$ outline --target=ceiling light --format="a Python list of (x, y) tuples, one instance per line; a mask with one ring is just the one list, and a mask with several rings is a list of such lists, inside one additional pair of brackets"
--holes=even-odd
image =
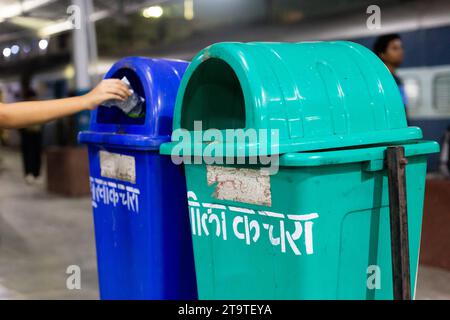
[(142, 13), (145, 18), (160, 18), (163, 14), (164, 12), (162, 7), (160, 6), (152, 6), (143, 10), (143, 13)]
[(194, 18), (194, 5), (193, 0), (185, 0), (184, 3), (184, 16), (186, 20), (193, 20)]
[(46, 5), (55, 1), (56, 0), (24, 0), (22, 1), (16, 1), (12, 4), (6, 5), (2, 5), (0, 13), (0, 23), (7, 19), (23, 15), (23, 14), (40, 7)]
[(72, 30), (73, 28), (72, 22), (68, 20), (64, 20), (54, 23), (50, 24), (42, 28), (38, 31), (39, 36), (43, 37), (47, 37), (67, 31)]

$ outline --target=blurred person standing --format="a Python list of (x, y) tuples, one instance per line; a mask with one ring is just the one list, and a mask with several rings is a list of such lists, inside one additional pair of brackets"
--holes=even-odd
[(373, 48), (373, 50), (376, 54), (385, 64), (390, 71), (394, 78), (399, 88), (405, 107), (407, 106), (408, 102), (403, 82), (396, 72), (403, 62), (404, 58), (404, 50), (401, 38), (398, 34), (387, 34), (381, 36), (376, 39)]
[[(27, 127), (20, 130), (21, 138), (21, 149), (24, 173), (25, 180), (29, 185), (40, 181), (41, 166), (42, 160), (42, 141), (43, 137), (41, 125), (33, 125), (28, 127)], [(21, 101), (31, 101), (36, 100), (37, 96), (36, 92), (31, 88), (31, 76), (23, 75), (21, 82)]]

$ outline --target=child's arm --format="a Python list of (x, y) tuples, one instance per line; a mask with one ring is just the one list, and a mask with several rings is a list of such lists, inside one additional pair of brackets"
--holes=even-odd
[(29, 102), (23, 102), (8, 104), (0, 104), (0, 128), (21, 128), (36, 124), (40, 124), (77, 113), (84, 110), (92, 110), (105, 101), (113, 99), (123, 101), (131, 95), (130, 91), (127, 85), (121, 81), (116, 79), (111, 79), (107, 80), (103, 80), (95, 89), (83, 96), (56, 100)]

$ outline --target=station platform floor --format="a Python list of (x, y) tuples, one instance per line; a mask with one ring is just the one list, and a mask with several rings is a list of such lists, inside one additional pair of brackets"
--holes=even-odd
[[(64, 299), (82, 299), (93, 300), (98, 299), (98, 284), (96, 270), (95, 248), (90, 198), (70, 199), (49, 194), (45, 190), (44, 184), (28, 186), (22, 176), (20, 154), (0, 147), (0, 299), (37, 299), (41, 300)], [(432, 299), (450, 300), (450, 272), (421, 265), (419, 273), (417, 299), (425, 300)], [(73, 265), (79, 266), (81, 271), (81, 290), (67, 290), (66, 281), (68, 276), (66, 272), (68, 267)]]

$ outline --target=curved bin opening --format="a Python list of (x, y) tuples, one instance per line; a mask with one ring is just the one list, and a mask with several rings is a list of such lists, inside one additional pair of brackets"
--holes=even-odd
[(114, 73), (110, 78), (115, 79), (121, 79), (126, 77), (130, 83), (132, 89), (141, 97), (145, 98), (146, 101), (144, 102), (142, 116), (137, 118), (133, 118), (124, 113), (123, 111), (116, 107), (109, 107), (101, 106), (98, 108), (97, 119), (97, 123), (102, 124), (110, 124), (133, 125), (144, 125), (145, 123), (146, 106), (149, 99), (150, 98), (145, 96), (144, 88), (141, 81), (139, 77), (134, 70), (127, 68), (123, 68)]
[(244, 95), (241, 85), (237, 76), (232, 68), (225, 62), (219, 59), (211, 58), (201, 64), (194, 73), (191, 78), (185, 92), (183, 101), (181, 119), (181, 127), (190, 131), (194, 131), (194, 121), (202, 121), (202, 130), (215, 129), (223, 130), (228, 129), (243, 129), (246, 125), (246, 119)]

